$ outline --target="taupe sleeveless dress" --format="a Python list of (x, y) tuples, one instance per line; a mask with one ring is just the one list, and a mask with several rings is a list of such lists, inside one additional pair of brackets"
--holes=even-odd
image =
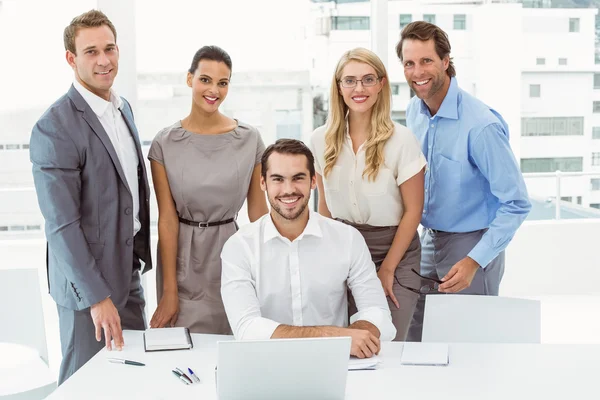
[[(156, 136), (149, 151), (148, 158), (164, 165), (177, 212), (181, 218), (198, 222), (216, 222), (236, 217), (246, 199), (253, 170), (259, 162), (265, 147), (259, 133), (255, 128), (238, 121), (238, 127), (227, 133), (212, 135), (196, 134), (183, 129), (180, 122), (162, 130)], [(205, 228), (195, 227), (180, 223), (179, 230), (177, 260), (177, 277), (180, 311), (176, 326), (185, 326), (195, 333), (232, 334), (231, 329), (228, 322), (220, 294), (221, 276), (221, 265), (220, 254), (225, 241), (237, 231), (237, 224), (233, 223)], [(162, 297), (162, 263), (159, 246), (156, 271), (158, 299)]]

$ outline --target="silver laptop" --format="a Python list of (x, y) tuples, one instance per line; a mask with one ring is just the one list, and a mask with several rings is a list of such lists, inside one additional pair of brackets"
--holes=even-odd
[(351, 341), (350, 337), (332, 338), (275, 339), (260, 341), (230, 341), (218, 342), (217, 368), (216, 375), (218, 399), (223, 400), (335, 400), (344, 400)]

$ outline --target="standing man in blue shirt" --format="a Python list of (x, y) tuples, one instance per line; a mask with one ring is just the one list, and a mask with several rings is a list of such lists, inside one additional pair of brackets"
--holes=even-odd
[[(424, 276), (442, 280), (438, 292), (487, 295), (498, 295), (499, 286), (504, 270), (504, 250), (527, 215), (531, 207), (523, 177), (510, 147), (508, 127), (501, 115), (458, 87), (455, 68), (450, 57), (451, 47), (446, 33), (435, 25), (420, 20), (406, 26), (402, 31), (396, 52), (403, 65), (406, 80), (415, 93), (407, 108), (407, 125), (420, 141), (428, 164), (425, 177), (425, 200), (421, 222), (423, 226), (421, 271)], [(420, 341), (424, 306), (424, 296), (420, 297), (407, 340)]]

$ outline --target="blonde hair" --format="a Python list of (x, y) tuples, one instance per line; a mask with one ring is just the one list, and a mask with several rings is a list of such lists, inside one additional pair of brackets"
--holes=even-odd
[(324, 176), (326, 177), (335, 165), (345, 140), (346, 128), (345, 118), (349, 109), (345, 103), (339, 89), (339, 83), (343, 69), (351, 60), (367, 64), (374, 68), (379, 79), (384, 78), (382, 89), (379, 93), (376, 101), (372, 108), (371, 119), (371, 131), (364, 145), (366, 156), (366, 164), (362, 176), (372, 180), (376, 178), (380, 168), (384, 162), (384, 145), (394, 132), (394, 125), (391, 118), (391, 90), (387, 73), (384, 65), (377, 55), (371, 51), (364, 48), (355, 48), (343, 54), (337, 65), (330, 89), (330, 104), (329, 113), (326, 124), (325, 137), (325, 159)]

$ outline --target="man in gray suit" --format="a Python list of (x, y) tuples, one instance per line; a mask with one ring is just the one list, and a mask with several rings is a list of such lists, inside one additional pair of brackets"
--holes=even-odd
[(44, 217), (47, 242), (47, 266), (50, 293), (57, 303), (63, 359), (60, 370), (59, 385), (105, 346), (109, 349), (123, 347), (122, 329), (145, 329), (144, 300), (139, 274), (151, 269), (149, 225), (149, 188), (139, 140), (130, 105), (111, 88), (118, 69), (119, 50), (116, 44), (116, 30), (108, 18), (100, 11), (92, 10), (73, 19), (63, 32), (67, 61), (74, 71), (75, 78), (70, 90), (48, 109), (33, 128), (30, 144), (30, 153), (38, 201)]

